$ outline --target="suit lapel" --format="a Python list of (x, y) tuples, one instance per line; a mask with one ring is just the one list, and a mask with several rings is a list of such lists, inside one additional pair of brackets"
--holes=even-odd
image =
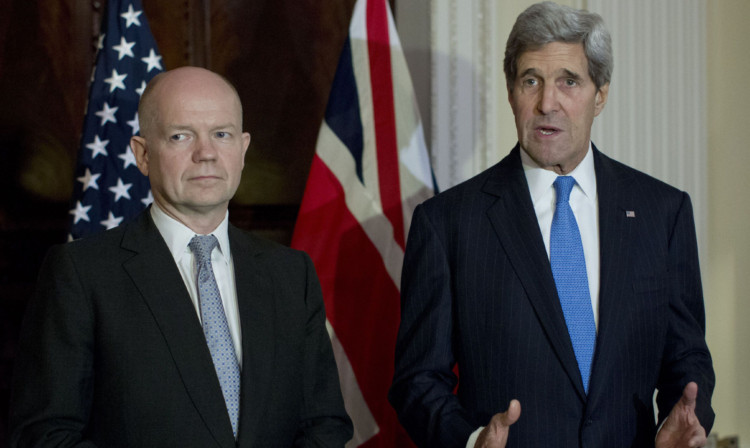
[(262, 253), (252, 243), (251, 238), (230, 224), (229, 229), (230, 244), (235, 271), (235, 276), (242, 335), (242, 349), (243, 355), (241, 383), (240, 429), (238, 441), (239, 446), (253, 446), (262, 430), (259, 425), (265, 420), (263, 416), (267, 407), (266, 403), (272, 386), (272, 369), (275, 351), (274, 341), (275, 301), (273, 284), (262, 263), (257, 262)]
[(140, 292), (160, 328), (187, 391), (209, 430), (220, 446), (232, 448), (235, 444), (226, 407), (213, 364), (195, 309), (169, 249), (156, 228), (147, 209), (125, 232), (121, 247), (136, 253), (133, 257), (124, 262), (123, 266)]
[[(637, 204), (628, 189), (629, 178), (624, 170), (618, 170), (614, 162), (594, 148), (599, 214), (600, 270), (599, 315), (597, 344), (592, 373), (589, 398), (592, 402), (603, 397), (602, 393), (606, 388), (606, 381), (613, 376), (613, 359), (619, 351), (618, 342), (622, 340), (629, 324), (621, 318), (630, 295), (628, 275), (631, 264), (632, 248), (638, 245), (633, 241), (632, 228), (638, 215)], [(629, 217), (627, 211), (633, 211), (635, 216)]]
[(547, 254), (521, 163), (519, 146), (516, 146), (509, 156), (497, 165), (483, 188), (484, 193), (497, 196), (498, 200), (488, 209), (488, 216), (509, 260), (523, 285), (528, 297), (549, 340), (562, 365), (576, 387), (582, 399), (586, 399), (581, 378), (576, 359), (564, 319)]

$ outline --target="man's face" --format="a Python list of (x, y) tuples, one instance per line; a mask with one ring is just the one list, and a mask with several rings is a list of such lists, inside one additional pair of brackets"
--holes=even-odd
[(561, 174), (567, 174), (579, 164), (588, 150), (593, 119), (602, 111), (606, 102), (609, 84), (597, 89), (588, 72), (588, 63), (582, 44), (572, 44), (552, 42), (536, 50), (522, 53), (518, 61), (517, 77), (509, 94), (509, 101), (514, 114), (520, 144), (538, 165)]
[(165, 79), (154, 93), (155, 116), (147, 134), (137, 140), (134, 146), (142, 145), (138, 168), (149, 177), (155, 202), (166, 212), (174, 217), (222, 215), (238, 186), (244, 164), (244, 158), (251, 136), (241, 130), (241, 107), (235, 94), (221, 79), (206, 72), (188, 73), (185, 77), (181, 74)]

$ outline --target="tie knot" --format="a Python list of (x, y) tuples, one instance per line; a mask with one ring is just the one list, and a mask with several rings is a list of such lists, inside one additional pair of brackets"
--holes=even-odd
[(213, 235), (195, 235), (189, 243), (190, 248), (199, 262), (204, 263), (202, 262), (210, 261), (211, 253), (218, 244), (217, 238)]
[(554, 187), (557, 195), (556, 202), (558, 204), (570, 201), (569, 200), (570, 194), (572, 189), (576, 182), (572, 176), (558, 176), (554, 182)]

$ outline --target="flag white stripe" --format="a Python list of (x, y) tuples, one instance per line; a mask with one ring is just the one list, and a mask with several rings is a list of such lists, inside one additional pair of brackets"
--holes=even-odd
[(340, 380), (345, 407), (349, 416), (355, 424), (353, 438), (346, 444), (346, 448), (351, 448), (359, 446), (377, 434), (380, 430), (374, 417), (368, 407), (357, 381), (351, 364), (340, 341), (336, 335), (331, 323), (326, 319), (326, 326), (331, 342)]
[(400, 278), (403, 261), (403, 251), (393, 238), (393, 228), (390, 222), (384, 214), (380, 202), (374, 197), (372, 189), (366, 189), (355, 177), (355, 164), (354, 159), (344, 144), (333, 132), (324, 122), (318, 135), (317, 148), (317, 154), (339, 181), (345, 193), (345, 200), (347, 207), (355, 218), (360, 224), (370, 240), (381, 256), (385, 267), (395, 286), (400, 289)]

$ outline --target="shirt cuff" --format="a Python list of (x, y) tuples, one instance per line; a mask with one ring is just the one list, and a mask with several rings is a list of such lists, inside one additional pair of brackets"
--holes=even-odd
[(657, 438), (659, 433), (664, 425), (668, 419), (668, 415), (667, 418), (664, 419), (658, 427), (656, 432), (656, 436), (655, 439)]
[(467, 442), (466, 447), (467, 448), (474, 448), (480, 432), (484, 429), (484, 425), (475, 430), (470, 436)]

